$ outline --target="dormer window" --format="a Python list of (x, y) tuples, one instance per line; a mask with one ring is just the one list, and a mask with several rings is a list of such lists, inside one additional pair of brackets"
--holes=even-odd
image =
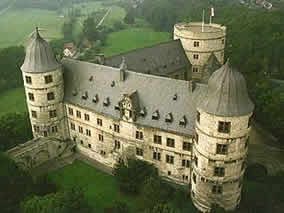
[(97, 103), (98, 101), (98, 95), (96, 94), (92, 100), (93, 103)]
[(184, 126), (185, 127), (187, 123), (187, 120), (185, 116), (184, 115), (180, 121), (179, 120), (179, 125), (182, 126)]
[(146, 113), (146, 111), (145, 106), (144, 108), (140, 110), (140, 116), (145, 117)]
[(88, 99), (88, 92), (87, 91), (82, 95), (82, 99), (84, 99), (84, 100)]
[(152, 120), (158, 120), (159, 118), (159, 112), (157, 109), (152, 115)]
[(173, 120), (173, 118), (172, 113), (168, 113), (166, 116), (165, 120), (167, 123), (171, 123)]
[(109, 97), (105, 98), (105, 99), (103, 103), (104, 106), (109, 106), (110, 102)]

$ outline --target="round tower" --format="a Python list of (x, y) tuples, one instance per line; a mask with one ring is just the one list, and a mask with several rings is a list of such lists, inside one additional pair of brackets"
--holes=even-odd
[(209, 212), (213, 206), (217, 205), (227, 210), (234, 210), (240, 202), (243, 176), (246, 167), (245, 163), (247, 157), (250, 126), (250, 122), (254, 107), (248, 95), (245, 80), (242, 74), (233, 69), (228, 62), (218, 70), (213, 73), (208, 82), (207, 93), (197, 105), (195, 129), (196, 133), (193, 148), (193, 160), (191, 182), (191, 196), (195, 206), (202, 212)]
[(27, 104), (33, 131), (34, 138), (39, 137), (55, 137), (63, 139), (66, 139), (65, 124), (65, 116), (63, 103), (64, 89), (62, 66), (57, 61), (51, 47), (49, 45), (40, 35), (37, 28), (34, 37), (26, 48), (26, 54), (24, 62), (21, 68), (24, 82)]
[(224, 65), (224, 54), (226, 34), (226, 27), (216, 24), (204, 24), (197, 22), (193, 22), (189, 23), (179, 23), (174, 26), (174, 39), (180, 39), (187, 56), (192, 65), (192, 78), (196, 79), (200, 79), (202, 76), (203, 69), (212, 53), (214, 54), (220, 64)]

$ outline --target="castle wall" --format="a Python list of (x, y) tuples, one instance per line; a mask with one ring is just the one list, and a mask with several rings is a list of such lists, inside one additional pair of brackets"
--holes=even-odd
[[(183, 142), (187, 142), (192, 143), (192, 139), (190, 135), (180, 135), (177, 133), (171, 133), (163, 130), (142, 126), (138, 126), (137, 124), (116, 119), (103, 115), (98, 114), (95, 112), (70, 104), (66, 104), (66, 110), (68, 113), (70, 107), (73, 111), (73, 115), (68, 114), (68, 123), (71, 139), (76, 141), (78, 149), (80, 152), (108, 166), (113, 167), (119, 158), (125, 159), (128, 156), (135, 156), (139, 159), (147, 161), (154, 164), (159, 170), (160, 174), (180, 183), (188, 183), (190, 180), (190, 165), (187, 167), (182, 165), (182, 160), (187, 160), (191, 163), (191, 150), (189, 151), (183, 150)], [(174, 148), (167, 146), (166, 138), (171, 138), (175, 140), (175, 146)], [(154, 135), (158, 135), (162, 137), (161, 145), (154, 142)], [(174, 156), (174, 161), (172, 164), (166, 162), (166, 155)], [(136, 139), (136, 131), (143, 132), (143, 140)], [(160, 160), (153, 159), (153, 152), (160, 153)], [(143, 156), (136, 155), (136, 148), (139, 148), (143, 150)], [(114, 131), (114, 124), (119, 125), (120, 132), (118, 133)], [(115, 140), (120, 141), (120, 149), (115, 148)], [(102, 126), (97, 124), (97, 120), (98, 118), (102, 120)], [(76, 117), (77, 111), (81, 111), (81, 118)], [(85, 114), (89, 115), (89, 121), (85, 121)], [(91, 131), (91, 136), (87, 136), (87, 129)], [(103, 136), (103, 141), (99, 141), (99, 134)], [(83, 132), (79, 133), (79, 126), (83, 128)], [(71, 125), (75, 125), (75, 130), (72, 130)]]

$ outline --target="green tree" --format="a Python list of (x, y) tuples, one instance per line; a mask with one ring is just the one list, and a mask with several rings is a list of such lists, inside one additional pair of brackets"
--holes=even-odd
[(175, 210), (167, 204), (157, 204), (153, 209), (149, 209), (144, 212), (146, 213), (175, 213)]
[(94, 19), (95, 18), (91, 16), (89, 17), (85, 20), (84, 19), (83, 26), (83, 32), (85, 36), (86, 36), (89, 41), (95, 41), (97, 38), (97, 33), (98, 35), (97, 31), (96, 26)]

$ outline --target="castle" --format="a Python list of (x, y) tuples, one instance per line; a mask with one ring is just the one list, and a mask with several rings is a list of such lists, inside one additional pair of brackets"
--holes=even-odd
[(26, 49), (26, 55), (22, 70), (29, 113), (35, 139), (8, 151), (9, 155), (23, 168), (33, 168), (53, 158), (64, 156), (64, 151), (70, 148), (109, 167), (113, 167), (117, 161), (133, 157), (153, 163), (158, 169), (161, 176), (180, 184), (190, 184), (192, 201), (201, 212), (210, 212), (213, 205), (218, 205), (228, 210), (236, 209), (240, 201), (242, 182), (248, 150), (248, 144), (251, 116), (255, 107), (248, 96), (244, 77), (230, 65), (228, 60), (224, 65), (224, 56), (226, 28), (217, 24), (181, 23), (174, 26), (174, 40), (110, 57), (99, 56), (94, 60), (98, 63), (92, 63), (64, 58), (58, 63), (49, 44), (37, 33)]

